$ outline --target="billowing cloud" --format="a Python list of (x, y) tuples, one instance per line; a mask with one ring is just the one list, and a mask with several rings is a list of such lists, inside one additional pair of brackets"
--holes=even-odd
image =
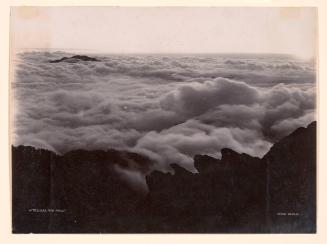
[(270, 149), (271, 144), (262, 137), (259, 132), (254, 130), (237, 128), (219, 127), (208, 125), (196, 120), (191, 119), (184, 123), (162, 131), (160, 133), (152, 131), (140, 138), (134, 148), (137, 152), (148, 155), (153, 158), (162, 165), (158, 165), (159, 169), (169, 170), (167, 167), (167, 163), (176, 163), (181, 165), (189, 170), (195, 172), (195, 170), (192, 164), (192, 157), (197, 154), (205, 154), (220, 158), (221, 157), (220, 150), (225, 147), (231, 148), (237, 151), (247, 153), (253, 155), (261, 156)]
[[(15, 145), (22, 144), (45, 148), (61, 153), (80, 148), (91, 150), (112, 148), (136, 152), (145, 155), (156, 162), (153, 168), (170, 171), (169, 163), (177, 163), (191, 171), (195, 171), (192, 158), (197, 154), (206, 154), (220, 158), (220, 150), (225, 147), (254, 156), (262, 157), (269, 149), (273, 142), (300, 126), (306, 125), (315, 119), (315, 79), (313, 63), (300, 61), (287, 57), (274, 58), (210, 56), (97, 56), (101, 62), (49, 63), (49, 60), (61, 58), (70, 54), (33, 52), (21, 54), (17, 61), (15, 78), (12, 85), (14, 101), (13, 122), (13, 139)], [(141, 177), (138, 172), (117, 169), (123, 177), (131, 177), (136, 181)]]
[(173, 110), (179, 113), (185, 114), (189, 116), (195, 116), (201, 114), (214, 107), (221, 104), (243, 104), (247, 105), (255, 103), (259, 99), (259, 94), (256, 89), (242, 82), (238, 82), (228, 79), (218, 78), (211, 81), (206, 81), (202, 83), (195, 82), (195, 83), (182, 86), (178, 88), (177, 92), (168, 95), (162, 102), (162, 107), (169, 110)]

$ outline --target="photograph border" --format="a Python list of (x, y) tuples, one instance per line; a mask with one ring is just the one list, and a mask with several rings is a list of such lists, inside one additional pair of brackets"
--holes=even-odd
[[(196, 243), (200, 242), (213, 243), (220, 241), (227, 241), (247, 243), (275, 243), (281, 241), (289, 243), (324, 243), (327, 239), (327, 231), (326, 227), (327, 215), (327, 204), (326, 189), (324, 189), (327, 179), (324, 175), (327, 171), (327, 167), (325, 163), (327, 158), (323, 148), (325, 144), (326, 132), (326, 115), (323, 110), (327, 102), (327, 97), (322, 95), (326, 90), (327, 70), (323, 68), (327, 63), (326, 56), (327, 30), (326, 26), (327, 20), (327, 1), (321, 0), (288, 0), (273, 1), (257, 0), (229, 1), (225, 0), (205, 1), (193, 0), (185, 1), (165, 1), (161, 0), (153, 1), (94, 1), (86, 0), (74, 1), (70, 0), (64, 1), (49, 1), (45, 0), (41, 1), (2, 1), (0, 11), (1, 21), (0, 23), (3, 34), (1, 38), (0, 52), (2, 55), (0, 68), (1, 82), (1, 91), (0, 100), (2, 114), (0, 122), (1, 136), (1, 140), (0, 197), (1, 201), (0, 226), (0, 243), (19, 243), (23, 242), (40, 243), (52, 243), (77, 241), (81, 243), (97, 242), (104, 243), (111, 241), (115, 243), (127, 243), (131, 242), (148, 243), (186, 242)], [(308, 6), (313, 7), (317, 7), (318, 15), (317, 61), (317, 120), (318, 124), (317, 137), (317, 208), (317, 234), (204, 234), (102, 234), (101, 237), (93, 234), (46, 234), (38, 235), (12, 234), (11, 225), (11, 171), (10, 156), (9, 125), (10, 127), (9, 114), (10, 99), (9, 95), (10, 85), (9, 83), (10, 73), (9, 57), (10, 57), (9, 47), (10, 43), (9, 36), (9, 18), (10, 6), (23, 6), (21, 5), (30, 6), (147, 6), (191, 6), (243, 7), (247, 6), (256, 7), (293, 7)]]

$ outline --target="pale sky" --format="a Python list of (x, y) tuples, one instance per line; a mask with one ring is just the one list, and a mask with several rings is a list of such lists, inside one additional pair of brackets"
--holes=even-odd
[(12, 7), (11, 12), (11, 44), (14, 50), (25, 48), (73, 49), (88, 52), (119, 53), (285, 53), (307, 58), (314, 56), (316, 37), (316, 8), (261, 8), (177, 7), (89, 7)]

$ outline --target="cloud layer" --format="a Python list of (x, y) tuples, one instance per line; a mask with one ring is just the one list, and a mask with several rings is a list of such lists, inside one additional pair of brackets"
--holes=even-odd
[(220, 158), (220, 150), (226, 147), (255, 156), (263, 156), (269, 149), (273, 142), (300, 126), (304, 126), (315, 119), (315, 79), (313, 63), (293, 59), (289, 57), (243, 56), (239, 57), (229, 56), (97, 56), (102, 62), (50, 63), (48, 61), (63, 57), (64, 53), (45, 53), (34, 52), (21, 54), (16, 61), (16, 74), (13, 84), (14, 107), (13, 114), (14, 124), (13, 137), (15, 145), (22, 144), (45, 148), (61, 153), (80, 148), (92, 150), (113, 148), (134, 151), (147, 156), (157, 162), (154, 167), (165, 171), (170, 170), (169, 163), (177, 163), (191, 171), (195, 171), (192, 158), (196, 154), (207, 154)]

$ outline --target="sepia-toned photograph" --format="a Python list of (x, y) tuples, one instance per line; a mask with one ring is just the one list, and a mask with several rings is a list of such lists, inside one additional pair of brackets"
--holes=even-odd
[(317, 169), (316, 165), (317, 89), (317, 9), (313, 7), (87, 7), (17, 7), (10, 7), (10, 125), (12, 216), (12, 233), (122, 233), (127, 234), (204, 233), (316, 233)]

